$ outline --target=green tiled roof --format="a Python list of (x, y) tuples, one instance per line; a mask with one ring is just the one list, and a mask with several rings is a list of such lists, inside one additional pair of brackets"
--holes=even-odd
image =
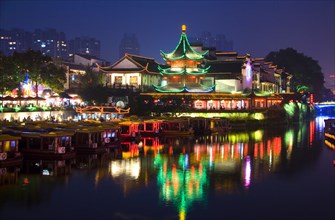
[(170, 53), (165, 53), (162, 51), (161, 50), (161, 54), (165, 60), (178, 60), (183, 59), (196, 60), (200, 60), (204, 58), (204, 57), (208, 52), (208, 50), (202, 54), (197, 52), (193, 50), (187, 38), (187, 35), (183, 32), (181, 35), (180, 40), (178, 44), (174, 50)]
[(159, 86), (153, 85), (153, 86), (157, 92), (173, 93), (190, 92), (203, 93), (212, 92), (214, 89), (215, 85), (211, 86), (206, 86), (199, 84), (185, 84), (187, 85), (181, 84), (171, 84), (163, 86)]
[(197, 70), (193, 70), (186, 68), (184, 68), (179, 71), (174, 71), (170, 69), (172, 68), (166, 68), (164, 69), (159, 66), (158, 65), (158, 69), (162, 75), (180, 75), (184, 74), (193, 75), (202, 75), (207, 73), (210, 66), (209, 66), (206, 68), (197, 68)]

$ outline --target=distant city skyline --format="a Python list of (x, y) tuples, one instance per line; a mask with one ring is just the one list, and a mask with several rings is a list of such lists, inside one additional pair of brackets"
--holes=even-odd
[(27, 51), (31, 49), (37, 51), (41, 51), (42, 54), (47, 55), (54, 58), (61, 58), (65, 61), (73, 59), (74, 54), (88, 54), (93, 56), (100, 57), (101, 46), (100, 45), (100, 41), (92, 37), (84, 36), (86, 37), (76, 37), (70, 39), (66, 37), (66, 33), (59, 31), (54, 28), (47, 28), (43, 29), (37, 28), (32, 31), (28, 31), (24, 29), (17, 28), (7, 29), (9, 30), (0, 29), (0, 50), (3, 54), (7, 56), (11, 55), (15, 52), (23, 52)]
[[(330, 0), (294, 1), (190, 1), (110, 1), (98, 0), (94, 1), (60, 0), (47, 1), (37, 0), (26, 1), (18, 0), (1, 0), (0, 5), (0, 29), (20, 28), (31, 31), (37, 28), (53, 27), (61, 32), (65, 32), (69, 39), (78, 36), (91, 36), (101, 41), (101, 58), (114, 62), (118, 60), (119, 52), (118, 47), (124, 33), (135, 33), (141, 47), (141, 55), (154, 58), (159, 62), (163, 62), (159, 50), (168, 52), (172, 51), (178, 42), (182, 24), (187, 25), (187, 32), (188, 36), (196, 35), (203, 31), (208, 31), (214, 34), (224, 34), (226, 38), (234, 42), (234, 50), (242, 55), (248, 53), (253, 57), (264, 57), (270, 52), (291, 47), (304, 54), (311, 57), (319, 62), (326, 80), (330, 79), (330, 75), (335, 73), (335, 2)], [(326, 85), (330, 86), (332, 82), (328, 81)]]

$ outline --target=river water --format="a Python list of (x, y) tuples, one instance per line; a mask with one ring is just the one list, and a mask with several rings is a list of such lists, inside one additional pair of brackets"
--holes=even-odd
[(188, 138), (145, 138), (140, 143), (124, 142), (120, 147), (100, 155), (78, 155), (75, 159), (63, 161), (24, 161), (20, 167), (11, 167), (0, 170), (0, 219), (128, 219), (290, 219), (309, 219), (314, 220), (335, 219), (335, 168), (333, 164), (335, 152), (324, 144), (323, 130), (324, 126), (324, 118), (319, 117), (314, 120), (283, 128), (234, 132), (223, 135), (216, 135)]

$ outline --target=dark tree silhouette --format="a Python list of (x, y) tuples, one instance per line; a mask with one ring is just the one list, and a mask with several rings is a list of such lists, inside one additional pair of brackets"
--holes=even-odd
[(265, 60), (272, 62), (280, 68), (281, 68), (293, 75), (291, 83), (291, 87), (293, 91), (297, 92), (298, 89), (304, 86), (308, 87), (310, 92), (314, 93), (315, 101), (322, 101), (324, 86), (324, 75), (321, 70), (321, 68), (317, 61), (310, 57), (306, 56), (302, 53), (297, 52), (294, 48), (286, 48), (275, 52), (271, 52), (266, 56)]
[(86, 67), (86, 73), (80, 76), (79, 80), (81, 87), (79, 91), (79, 94), (83, 100), (91, 104), (98, 104), (98, 105), (106, 103), (109, 96), (111, 96), (107, 88), (103, 86), (103, 82), (104, 76), (102, 73), (98, 72), (93, 72), (90, 67)]

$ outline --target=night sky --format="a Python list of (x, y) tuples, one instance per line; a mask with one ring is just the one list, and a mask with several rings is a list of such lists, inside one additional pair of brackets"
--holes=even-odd
[(36, 28), (53, 28), (66, 33), (67, 39), (79, 36), (86, 36), (93, 37), (101, 41), (101, 53), (103, 58), (111, 62), (118, 60), (118, 46), (124, 33), (135, 33), (140, 43), (140, 52), (143, 56), (155, 58), (159, 62), (163, 62), (159, 51), (171, 52), (178, 43), (181, 32), (181, 24), (187, 24), (187, 35), (197, 35), (203, 31), (210, 31), (213, 35), (224, 34), (228, 40), (234, 40), (234, 50), (241, 55), (248, 53), (253, 57), (264, 57), (271, 51), (292, 47), (298, 51), (318, 61), (327, 81), (327, 87), (334, 83), (329, 80), (329, 74), (335, 74), (335, 0), (313, 0), (309, 1), (299, 0), (254, 1), (249, 0), (221, 1), (165, 1), (161, 0), (151, 1), (123, 1), (89, 0), (85, 1), (73, 0), (26, 0), (0, 0), (0, 27), (4, 29), (19, 28), (32, 31)]

